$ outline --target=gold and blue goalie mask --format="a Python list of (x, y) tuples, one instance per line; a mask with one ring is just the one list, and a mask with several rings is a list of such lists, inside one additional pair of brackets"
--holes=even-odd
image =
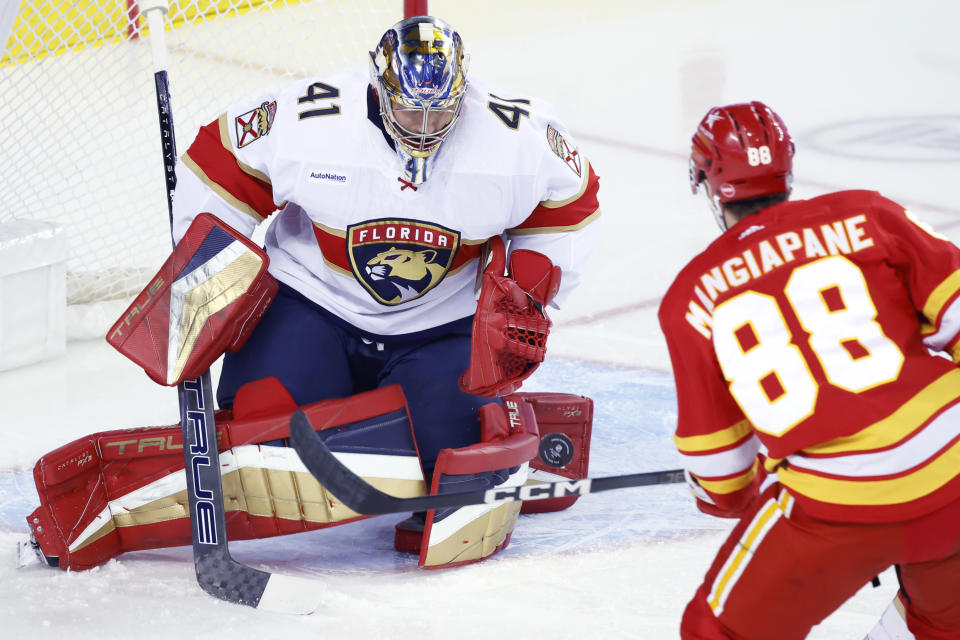
[(425, 160), (434, 154), (457, 121), (466, 87), (467, 60), (459, 34), (441, 20), (426, 15), (402, 20), (385, 33), (375, 51), (370, 53), (372, 83), (377, 90), (383, 122), (386, 130), (396, 143), (399, 153), (404, 160)]

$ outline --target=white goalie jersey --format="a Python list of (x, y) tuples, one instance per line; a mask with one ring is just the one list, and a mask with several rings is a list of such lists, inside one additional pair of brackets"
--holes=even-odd
[(277, 279), (364, 332), (384, 336), (422, 331), (474, 313), (477, 264), (488, 238), (506, 233), (512, 249), (525, 248), (543, 253), (563, 269), (561, 290), (554, 303), (561, 303), (578, 282), (582, 265), (599, 235), (598, 179), (549, 105), (536, 100), (504, 94), (475, 83), (469, 85), (458, 122), (428, 163), (429, 179), (417, 181), (394, 148), (379, 119), (379, 103), (364, 73), (352, 72), (324, 79), (299, 80), (274, 93), (235, 106), (201, 130), (178, 166), (174, 210), (174, 235), (178, 241), (197, 213), (210, 212), (244, 234), (251, 235), (259, 222), (275, 214), (264, 241), (272, 273)]

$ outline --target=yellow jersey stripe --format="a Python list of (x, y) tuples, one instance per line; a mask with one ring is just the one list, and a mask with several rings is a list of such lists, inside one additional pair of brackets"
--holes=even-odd
[(715, 615), (719, 616), (731, 591), (754, 555), (756, 548), (783, 513), (777, 501), (772, 498), (762, 507), (741, 538), (739, 543), (718, 574), (712, 586), (708, 599), (708, 603)]
[(700, 485), (709, 492), (716, 494), (729, 494), (739, 490), (749, 485), (753, 480), (756, 475), (759, 461), (755, 460), (752, 466), (742, 473), (732, 478), (721, 480), (704, 480), (698, 476), (697, 479)]
[(928, 385), (887, 417), (868, 426), (856, 433), (804, 449), (802, 453), (813, 454), (831, 454), (868, 451), (886, 448), (903, 440), (912, 434), (929, 420), (935, 414), (960, 396), (960, 368), (948, 372)]
[(709, 451), (726, 447), (734, 444), (752, 432), (752, 424), (745, 419), (725, 429), (710, 434), (682, 437), (674, 434), (674, 442), (681, 453), (691, 453)]
[(940, 312), (944, 306), (960, 288), (960, 270), (955, 271), (936, 287), (928, 297), (923, 306), (923, 314), (930, 322), (935, 323)]
[(810, 473), (788, 466), (778, 468), (777, 475), (782, 484), (797, 493), (821, 502), (844, 505), (875, 506), (902, 504), (922, 498), (934, 492), (960, 475), (960, 440), (943, 453), (912, 473), (897, 477), (880, 480), (846, 479), (828, 478)]

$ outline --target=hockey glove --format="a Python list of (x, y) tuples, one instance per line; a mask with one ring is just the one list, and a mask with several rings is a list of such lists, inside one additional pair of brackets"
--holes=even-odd
[(506, 262), (504, 241), (498, 236), (491, 239), (491, 261), (481, 275), (481, 292), (473, 322), (470, 364), (460, 378), (460, 387), (464, 392), (485, 397), (499, 397), (516, 391), (521, 384), (543, 361), (546, 350), (546, 341), (551, 325), (543, 308), (555, 295), (560, 283), (560, 268), (553, 265), (547, 257), (529, 250), (517, 250), (511, 258), (511, 275), (518, 274), (516, 279), (504, 275)]
[(767, 475), (764, 465), (765, 456), (759, 453), (750, 468), (739, 475), (740, 482), (743, 486), (724, 493), (719, 493), (717, 487), (718, 483), (701, 479), (685, 468), (684, 473), (687, 484), (692, 494), (696, 499), (698, 509), (705, 514), (722, 518), (739, 518), (751, 505), (758, 497)]
[(199, 377), (225, 351), (234, 352), (243, 345), (271, 302), (278, 288), (276, 280), (267, 272), (268, 258), (264, 252), (247, 238), (210, 214), (200, 213), (158, 273), (113, 326), (107, 336), (107, 341), (116, 349), (142, 367), (151, 379), (162, 385), (175, 386), (182, 381)]

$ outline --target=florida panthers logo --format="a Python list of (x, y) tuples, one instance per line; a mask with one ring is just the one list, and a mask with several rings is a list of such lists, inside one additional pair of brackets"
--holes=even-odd
[(569, 144), (562, 134), (555, 128), (551, 125), (548, 125), (546, 134), (548, 143), (551, 149), (560, 159), (564, 161), (577, 176), (581, 176), (582, 168), (582, 163), (577, 148), (571, 148)]
[(459, 233), (440, 226), (408, 220), (379, 220), (349, 226), (347, 230), (347, 251), (353, 273), (377, 301), (385, 305), (398, 305), (421, 297), (440, 282), (449, 270), (459, 245)]
[(275, 118), (278, 103), (274, 102), (264, 102), (258, 107), (236, 117), (235, 122), (237, 142), (237, 147), (241, 148), (269, 134)]

